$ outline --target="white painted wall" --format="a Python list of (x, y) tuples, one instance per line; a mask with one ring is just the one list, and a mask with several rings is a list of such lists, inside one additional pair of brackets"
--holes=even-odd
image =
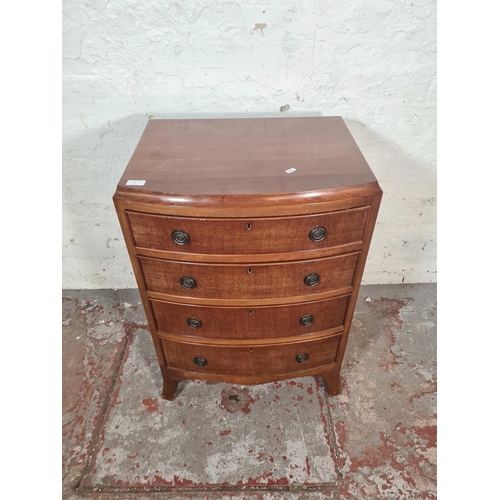
[(175, 118), (342, 115), (381, 184), (385, 194), (364, 278), (365, 283), (435, 282), (436, 278), (436, 7), (434, 0), (291, 0), (199, 1), (65, 0), (63, 4), (63, 214), (63, 287), (68, 288), (119, 288), (136, 286), (111, 199), (117, 182), (149, 118)]

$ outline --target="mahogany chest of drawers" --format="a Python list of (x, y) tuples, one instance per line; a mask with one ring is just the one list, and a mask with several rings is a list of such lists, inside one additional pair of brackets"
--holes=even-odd
[(339, 374), (382, 193), (377, 181), (340, 116), (298, 118), (181, 120), (150, 120), (121, 179), (113, 199), (141, 295), (164, 382), (163, 397), (172, 400), (180, 379), (199, 379), (244, 384), (255, 384), (303, 376), (319, 376), (325, 380), (330, 396), (340, 392)]

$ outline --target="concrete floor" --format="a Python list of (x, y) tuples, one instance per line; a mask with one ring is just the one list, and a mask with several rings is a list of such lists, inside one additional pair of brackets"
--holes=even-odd
[(102, 290), (68, 291), (63, 292), (63, 499), (83, 498), (132, 500), (164, 498), (193, 499), (432, 499), (436, 497), (436, 285), (367, 285), (361, 289), (342, 371), (343, 392), (337, 397), (326, 397), (322, 381), (311, 377), (255, 386), (238, 386), (196, 381), (183, 381), (173, 402), (160, 399), (161, 379), (138, 293), (134, 290)]

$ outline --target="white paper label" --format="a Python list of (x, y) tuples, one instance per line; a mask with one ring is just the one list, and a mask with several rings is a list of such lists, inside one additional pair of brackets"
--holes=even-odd
[(128, 180), (126, 183), (127, 186), (141, 186), (145, 185), (146, 181), (147, 180)]
[(289, 174), (294, 172), (298, 169), (294, 168), (291, 168), (284, 171)]

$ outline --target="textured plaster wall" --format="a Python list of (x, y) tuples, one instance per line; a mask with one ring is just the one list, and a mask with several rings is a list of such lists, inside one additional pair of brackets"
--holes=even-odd
[(64, 0), (63, 11), (63, 286), (67, 288), (119, 288), (136, 286), (111, 199), (114, 189), (149, 117), (170, 118), (342, 115), (384, 190), (384, 198), (364, 278), (364, 283), (435, 282), (436, 276), (436, 2), (428, 0), (350, 0), (198, 1)]

